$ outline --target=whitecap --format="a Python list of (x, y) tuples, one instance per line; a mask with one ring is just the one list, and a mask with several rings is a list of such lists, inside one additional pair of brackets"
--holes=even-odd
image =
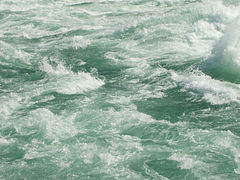
[(41, 66), (40, 67), (41, 70), (47, 72), (50, 77), (49, 78), (49, 82), (46, 84), (44, 84), (44, 89), (50, 91), (54, 91), (65, 94), (74, 94), (81, 93), (96, 89), (103, 85), (104, 85), (104, 81), (96, 78), (94, 77), (90, 74), (86, 72), (81, 72), (75, 73), (68, 69), (60, 62), (58, 64), (55, 68), (48, 63), (46, 59), (44, 59)]
[(202, 94), (203, 98), (204, 99), (209, 102), (213, 104), (222, 104), (226, 103), (235, 102), (240, 103), (240, 98), (239, 100), (240, 94), (240, 86), (226, 82), (222, 82), (218, 80), (212, 79), (211, 77), (198, 72), (200, 74), (189, 73), (191, 74), (178, 74), (174, 72), (172, 72), (172, 79), (180, 83), (185, 89), (197, 91), (198, 93)]

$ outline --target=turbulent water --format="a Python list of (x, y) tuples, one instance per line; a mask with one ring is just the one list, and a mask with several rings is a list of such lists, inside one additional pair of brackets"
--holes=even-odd
[(195, 179), (214, 180), (240, 180), (240, 0), (65, 0), (0, 0), (0, 179), (134, 179), (191, 180)]

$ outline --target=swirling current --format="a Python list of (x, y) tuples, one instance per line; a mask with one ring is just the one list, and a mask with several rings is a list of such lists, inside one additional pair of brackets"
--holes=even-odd
[(30, 179), (112, 179), (213, 180), (240, 180), (240, 174), (240, 14), (240, 0), (35, 0), (0, 0), (0, 179), (7, 180)]

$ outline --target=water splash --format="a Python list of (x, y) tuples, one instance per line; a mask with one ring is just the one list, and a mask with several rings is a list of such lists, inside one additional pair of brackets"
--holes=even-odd
[(240, 83), (240, 55), (239, 51), (240, 45), (240, 31), (239, 27), (240, 23), (240, 17), (237, 17), (233, 22), (232, 24), (226, 31), (222, 38), (218, 41), (216, 43), (212, 51), (212, 55), (205, 61), (200, 65), (200, 69), (205, 73), (216, 79), (227, 81), (235, 83)]

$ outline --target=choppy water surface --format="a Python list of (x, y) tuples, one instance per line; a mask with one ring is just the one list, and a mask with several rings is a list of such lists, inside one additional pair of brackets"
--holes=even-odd
[(240, 179), (240, 52), (240, 0), (114, 0), (0, 0), (0, 179), (170, 179), (202, 179), (211, 180)]

